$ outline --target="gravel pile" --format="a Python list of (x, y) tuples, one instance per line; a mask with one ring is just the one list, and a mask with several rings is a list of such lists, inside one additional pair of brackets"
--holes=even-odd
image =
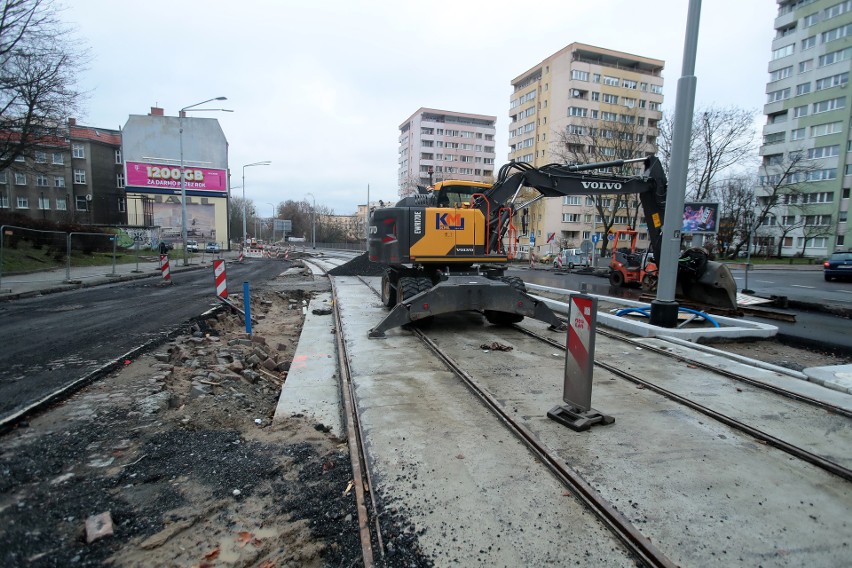
[(369, 261), (367, 252), (344, 264), (331, 270), (328, 273), (334, 276), (381, 276), (388, 265)]

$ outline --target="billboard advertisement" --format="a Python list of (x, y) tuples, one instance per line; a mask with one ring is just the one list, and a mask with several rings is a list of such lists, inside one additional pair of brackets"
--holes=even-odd
[[(152, 192), (168, 192), (181, 191), (181, 168), (177, 166), (137, 162), (126, 162), (126, 185), (131, 187), (144, 188)], [(227, 193), (227, 170), (191, 167), (184, 167), (185, 189), (193, 192), (202, 191), (223, 194)]]
[(714, 233), (718, 232), (719, 208), (718, 203), (685, 203), (683, 213), (682, 232), (691, 234)]

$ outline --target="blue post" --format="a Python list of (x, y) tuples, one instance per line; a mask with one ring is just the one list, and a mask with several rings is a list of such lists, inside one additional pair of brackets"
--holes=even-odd
[(250, 289), (249, 282), (244, 281), (243, 286), (244, 307), (245, 317), (245, 326), (247, 335), (251, 336), (252, 332), (251, 322), (250, 305)]

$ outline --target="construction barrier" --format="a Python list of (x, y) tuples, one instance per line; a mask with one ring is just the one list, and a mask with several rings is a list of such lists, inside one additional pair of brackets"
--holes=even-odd
[(163, 279), (165, 283), (171, 283), (170, 276), (169, 259), (167, 255), (160, 255), (160, 266)]
[(597, 324), (597, 298), (584, 294), (572, 294), (570, 297), (563, 392), (562, 398), (566, 405), (554, 407), (547, 413), (548, 417), (576, 431), (586, 430), (595, 425), (611, 425), (615, 419), (611, 416), (603, 414), (591, 408), (592, 386), (594, 363), (595, 339)]
[(226, 278), (225, 261), (220, 259), (213, 261), (214, 273), (214, 277), (217, 297), (226, 299), (228, 295)]
[(242, 249), (239, 254), (238, 262), (241, 263), (243, 263), (244, 259), (244, 255)]

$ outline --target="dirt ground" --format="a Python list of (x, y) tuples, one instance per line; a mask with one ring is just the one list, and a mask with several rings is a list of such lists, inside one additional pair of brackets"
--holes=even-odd
[[(305, 293), (297, 290), (287, 293), (261, 292), (252, 298), (252, 310), (257, 319), (252, 340), (247, 340), (240, 315), (222, 312), (213, 319), (197, 323), (184, 334), (94, 384), (0, 439), (0, 563), (4, 566), (198, 566), (360, 566), (361, 553), (348, 449), (344, 441), (330, 437), (325, 426), (297, 417), (272, 425), (273, 413), (302, 328)], [(87, 542), (86, 520), (98, 514), (110, 535)]]
[[(257, 319), (252, 340), (247, 339), (240, 314), (224, 312), (188, 327), (186, 332), (90, 386), (0, 438), (0, 566), (64, 567), (89, 566), (143, 567), (156, 566), (195, 567), (359, 566), (362, 559), (347, 443), (329, 435), (325, 426), (298, 416), (271, 424), (277, 401), (295, 351), (310, 293), (297, 282), (256, 292), (252, 299), (252, 311)], [(713, 345), (748, 356), (794, 369), (850, 362), (842, 358), (768, 341)], [(386, 565), (426, 566), (432, 563), (418, 554), (416, 540), (406, 527), (397, 531), (397, 556)], [(386, 517), (382, 522), (391, 539), (394, 528)], [(110, 535), (96, 537), (97, 527)]]

